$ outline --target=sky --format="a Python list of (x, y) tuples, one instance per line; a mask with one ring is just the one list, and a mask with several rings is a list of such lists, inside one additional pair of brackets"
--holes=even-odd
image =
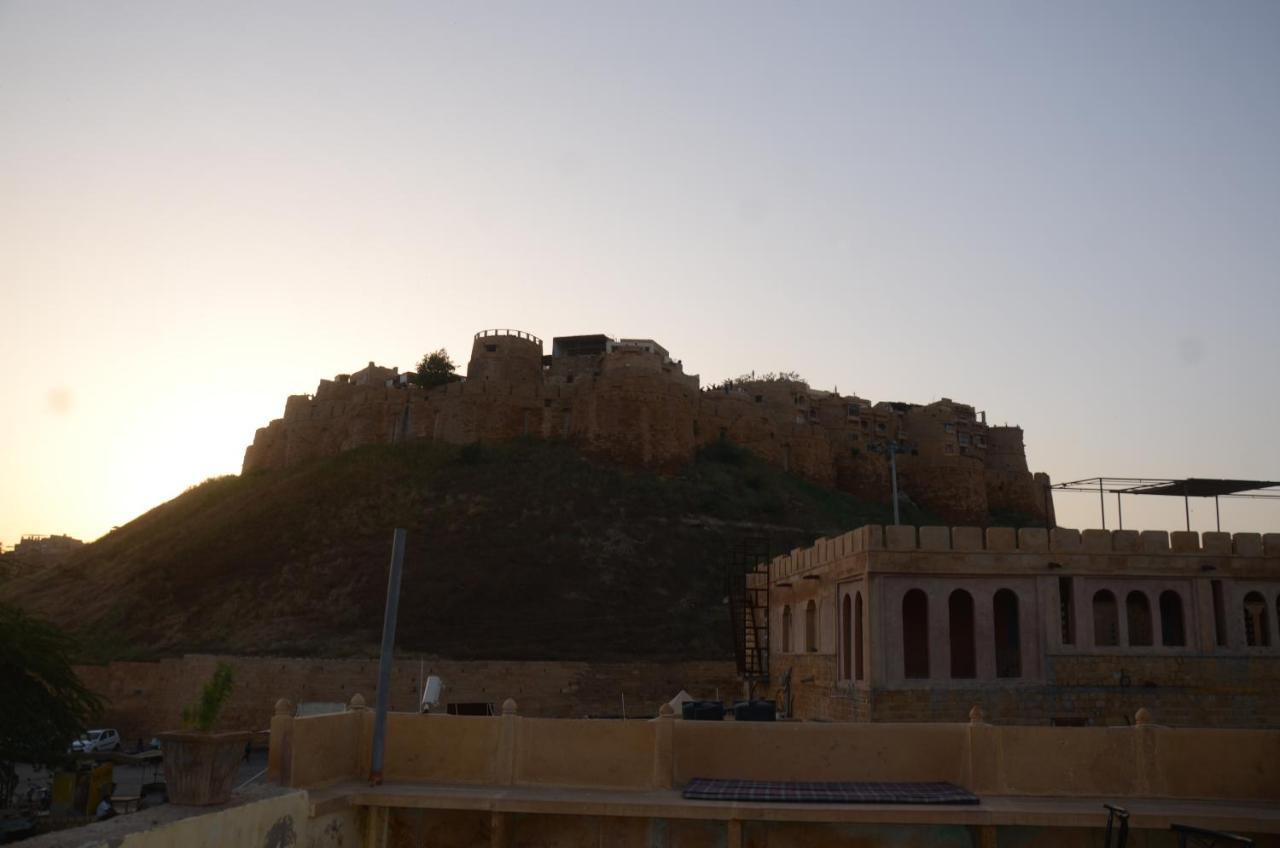
[[(1029, 464), (1059, 481), (1099, 475), (1280, 479), (1280, 4), (1273, 2), (643, 2), (376, 3), (0, 0), (0, 542), (10, 547), (24, 533), (66, 533), (90, 540), (211, 476), (237, 472), (256, 428), (281, 415), (286, 397), (372, 361), (404, 368), (441, 345), (465, 362), (475, 330), (513, 326), (544, 337), (590, 332), (656, 338), (708, 383), (749, 371), (797, 370), (814, 385), (877, 400), (958, 399), (1025, 429)], [(1280, 530), (1280, 502), (1222, 502), (1224, 530)], [(1126, 526), (1181, 529), (1182, 501), (1125, 506)], [(1056, 502), (1063, 526), (1099, 526), (1096, 497), (1063, 494)], [(1213, 530), (1213, 502), (1193, 504), (1192, 527)]]

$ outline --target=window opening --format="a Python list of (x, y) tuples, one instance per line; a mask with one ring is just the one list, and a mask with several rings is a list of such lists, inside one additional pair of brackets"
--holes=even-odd
[(902, 604), (902, 611), (904, 674), (906, 678), (929, 678), (928, 633), (928, 602), (926, 594), (921, 589), (912, 589), (905, 594)]
[(1075, 645), (1075, 622), (1073, 578), (1068, 576), (1058, 578), (1058, 584), (1061, 630), (1061, 640), (1064, 645)]
[(844, 593), (841, 603), (840, 629), (841, 639), (840, 649), (841, 655), (841, 679), (847, 680), (852, 677), (851, 671), (852, 635), (852, 603), (849, 595)]
[(1225, 605), (1221, 580), (1212, 580), (1211, 585), (1213, 604), (1216, 646), (1223, 647), (1228, 646), (1228, 641), (1226, 625)]
[(855, 594), (854, 617), (854, 656), (855, 680), (864, 680), (863, 613), (863, 606), (860, 591)]
[(1119, 642), (1118, 625), (1118, 612), (1115, 597), (1111, 591), (1103, 589), (1096, 592), (1093, 597), (1093, 612), (1094, 644), (1098, 646), (1117, 646)]
[(1162, 592), (1159, 599), (1161, 620), (1161, 640), (1163, 645), (1180, 647), (1185, 646), (1186, 642), (1182, 600), (1180, 594), (1172, 590)]
[(1146, 594), (1137, 590), (1129, 592), (1126, 598), (1126, 615), (1128, 627), (1128, 645), (1133, 646), (1151, 646), (1153, 642), (1152, 625), (1150, 604)]
[(969, 679), (976, 677), (976, 665), (974, 603), (970, 593), (962, 589), (957, 589), (951, 593), (948, 604), (951, 663), (950, 674), (952, 678)]
[(1254, 591), (1246, 595), (1243, 604), (1245, 625), (1246, 645), (1251, 646), (1270, 646), (1270, 632), (1265, 599), (1261, 593)]
[(1021, 664), (1019, 614), (1017, 595), (1010, 589), (1002, 589), (996, 592), (993, 601), (994, 625), (996, 648), (996, 669), (997, 677), (1006, 678), (1022, 677)]

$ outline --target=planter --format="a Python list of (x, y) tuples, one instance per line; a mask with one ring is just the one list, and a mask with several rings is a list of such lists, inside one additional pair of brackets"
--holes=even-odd
[(209, 805), (225, 803), (230, 797), (239, 765), (244, 756), (245, 746), (253, 735), (248, 732), (205, 733), (180, 731), (161, 733), (158, 737), (162, 744), (165, 779), (170, 803), (182, 805)]

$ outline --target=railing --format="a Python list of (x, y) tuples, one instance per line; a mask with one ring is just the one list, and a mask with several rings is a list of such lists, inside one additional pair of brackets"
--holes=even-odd
[(543, 344), (541, 339), (529, 333), (520, 330), (503, 328), (501, 329), (488, 329), (477, 332), (473, 338), (478, 339), (494, 336), (508, 336), (528, 340), (540, 346)]

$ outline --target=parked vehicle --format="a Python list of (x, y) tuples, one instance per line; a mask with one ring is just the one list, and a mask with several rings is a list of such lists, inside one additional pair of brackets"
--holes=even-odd
[(119, 750), (121, 744), (120, 735), (116, 729), (94, 729), (82, 734), (80, 738), (73, 742), (71, 746), (71, 752), (84, 754)]

